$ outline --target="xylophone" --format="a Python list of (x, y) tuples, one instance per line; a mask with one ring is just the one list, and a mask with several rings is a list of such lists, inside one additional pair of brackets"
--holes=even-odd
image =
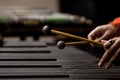
[(97, 64), (99, 60), (99, 59), (93, 56), (91, 56), (90, 52), (85, 51), (81, 49), (76, 48), (71, 46), (66, 46), (66, 48), (61, 50), (62, 49), (58, 49), (56, 46), (52, 45), (47, 45), (46, 43), (35, 41), (31, 42), (23, 41), (14, 42), (6, 41), (5, 43), (4, 41), (3, 47), (0, 48), (0, 80), (120, 80), (120, 67), (118, 66), (114, 66), (114, 65), (109, 69), (106, 70), (106, 69), (98, 67)]

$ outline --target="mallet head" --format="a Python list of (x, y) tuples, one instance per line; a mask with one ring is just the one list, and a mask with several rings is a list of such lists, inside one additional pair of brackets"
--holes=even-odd
[(59, 49), (64, 49), (65, 47), (65, 42), (63, 41), (58, 41), (57, 46)]
[(51, 32), (51, 28), (47, 25), (42, 28), (42, 32), (45, 34), (49, 34)]

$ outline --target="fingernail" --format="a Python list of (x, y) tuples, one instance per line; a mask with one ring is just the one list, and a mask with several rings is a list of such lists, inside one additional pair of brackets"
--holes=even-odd
[(105, 69), (109, 69), (110, 67), (111, 66), (107, 65), (106, 64)]
[(97, 64), (99, 65), (97, 66), (102, 67), (102, 64), (100, 63)]

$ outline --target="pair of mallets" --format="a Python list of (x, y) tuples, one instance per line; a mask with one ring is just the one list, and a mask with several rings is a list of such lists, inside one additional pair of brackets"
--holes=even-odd
[(71, 42), (65, 43), (64, 41), (60, 41), (57, 43), (57, 47), (61, 49), (62, 49), (67, 45), (78, 45), (91, 43), (98, 46), (103, 46), (103, 44), (99, 42), (96, 42), (92, 40), (89, 40), (89, 39), (78, 36), (71, 34), (59, 31), (51, 29), (49, 26), (44, 26), (42, 30), (44, 32), (42, 33), (48, 34), (49, 33), (53, 33), (65, 36), (79, 40), (83, 40), (79, 42)]

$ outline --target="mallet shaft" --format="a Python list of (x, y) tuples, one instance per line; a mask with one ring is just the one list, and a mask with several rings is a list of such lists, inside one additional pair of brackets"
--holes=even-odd
[(57, 34), (63, 35), (69, 37), (76, 39), (85, 41), (91, 43), (95, 44), (96, 45), (103, 46), (103, 44), (99, 42), (96, 42), (92, 40), (89, 40), (89, 39), (78, 36), (67, 33), (55, 30), (52, 29), (51, 32)]

